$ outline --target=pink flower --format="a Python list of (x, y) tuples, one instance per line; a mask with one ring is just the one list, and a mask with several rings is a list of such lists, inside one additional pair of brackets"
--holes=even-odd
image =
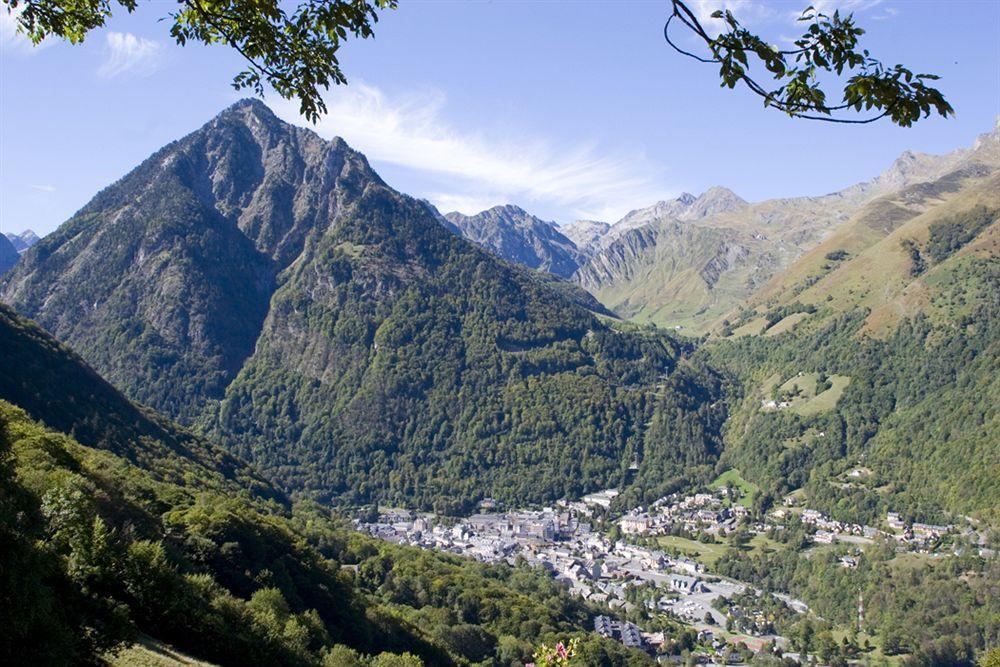
[(556, 645), (555, 650), (558, 656), (562, 658), (565, 658), (569, 655), (563, 643), (560, 642)]
[(527, 663), (526, 662), (525, 667), (536, 667), (535, 663), (531, 662), (533, 663)]

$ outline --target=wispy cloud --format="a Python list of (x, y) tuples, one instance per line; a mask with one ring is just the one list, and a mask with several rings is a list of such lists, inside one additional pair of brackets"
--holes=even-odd
[(113, 78), (125, 74), (137, 76), (146, 76), (153, 73), (159, 66), (163, 49), (162, 45), (156, 41), (143, 38), (130, 33), (110, 32), (106, 35), (107, 58), (98, 70), (98, 74), (104, 78)]
[(34, 190), (47, 193), (52, 193), (56, 192), (56, 187), (50, 184), (33, 184), (28, 187)]
[[(396, 165), (440, 177), (433, 190), (410, 193), (428, 199), (443, 211), (458, 210), (469, 214), (499, 203), (543, 204), (543, 208), (557, 209), (573, 216), (614, 219), (630, 209), (673, 193), (660, 183), (660, 170), (640, 155), (601, 151), (595, 143), (584, 141), (569, 147), (554, 147), (549, 140), (522, 136), (489, 135), (460, 130), (444, 118), (446, 96), (435, 90), (391, 96), (373, 86), (355, 81), (348, 87), (335, 89), (327, 98), (329, 113), (313, 128), (324, 137), (340, 136), (375, 162)], [(295, 103), (277, 102), (274, 111), (287, 120), (301, 122)]]

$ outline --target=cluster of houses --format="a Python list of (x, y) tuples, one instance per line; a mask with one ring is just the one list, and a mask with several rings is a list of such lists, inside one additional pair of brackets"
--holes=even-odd
[(726, 502), (730, 492), (727, 488), (721, 488), (712, 493), (702, 493), (686, 496), (676, 494), (662, 498), (651, 504), (649, 508), (638, 507), (619, 519), (618, 524), (624, 535), (659, 535), (672, 533), (681, 530), (691, 533), (702, 532), (711, 534), (724, 535), (736, 529), (739, 522), (747, 516), (748, 510), (743, 506)]

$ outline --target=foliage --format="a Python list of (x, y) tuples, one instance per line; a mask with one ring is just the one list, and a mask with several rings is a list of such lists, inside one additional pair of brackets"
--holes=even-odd
[[(327, 110), (319, 89), (347, 82), (336, 55), (347, 37), (371, 38), (379, 10), (396, 8), (396, 0), (306, 0), (290, 11), (276, 0), (253, 2), (246, 0), (182, 0), (176, 10), (168, 13), (171, 37), (181, 46), (193, 41), (208, 45), (223, 44), (236, 50), (248, 62), (248, 68), (235, 77), (233, 85), (236, 89), (250, 88), (262, 96), (265, 82), (285, 99), (298, 98), (302, 115), (315, 122)], [(139, 0), (3, 0), (9, 12), (14, 13), (18, 28), (37, 44), (48, 38), (61, 38), (73, 44), (81, 43), (91, 31), (104, 26), (116, 11), (116, 3), (124, 12), (133, 13), (139, 5)]]
[[(902, 65), (886, 66), (861, 47), (859, 41), (865, 31), (856, 25), (853, 15), (835, 11), (832, 17), (810, 6), (801, 14), (799, 21), (808, 24), (803, 35), (794, 41), (795, 49), (781, 50), (744, 27), (728, 9), (715, 11), (711, 18), (724, 20), (725, 30), (716, 37), (711, 37), (685, 2), (672, 0), (672, 12), (664, 28), (665, 38), (674, 49), (701, 62), (719, 64), (722, 85), (731, 88), (741, 83), (763, 99), (765, 107), (774, 107), (792, 117), (844, 123), (868, 123), (887, 117), (895, 124), (906, 127), (934, 112), (945, 117), (955, 113), (940, 91), (926, 84), (940, 77), (930, 74), (916, 74)], [(708, 47), (709, 57), (702, 57), (681, 49), (670, 38), (669, 27), (675, 19), (693, 32)], [(843, 76), (845, 71), (851, 75), (843, 82), (842, 98), (839, 104), (831, 104), (821, 82), (824, 74)], [(751, 57), (780, 85), (770, 90), (751, 76)], [(864, 120), (840, 117), (837, 112), (861, 110), (880, 112)]]
[(942, 262), (976, 237), (1000, 216), (1000, 211), (988, 209), (984, 206), (979, 206), (951, 219), (933, 223), (929, 229), (929, 239), (926, 245), (926, 252), (936, 264)]
[[(993, 294), (955, 324), (932, 324), (924, 315), (905, 322), (884, 341), (858, 336), (867, 312), (846, 313), (815, 331), (723, 341), (704, 350), (713, 365), (740, 378), (742, 389), (731, 394), (733, 417), (727, 426), (727, 447), (719, 464), (738, 468), (745, 478), (759, 485), (773, 500), (803, 487), (812, 506), (843, 520), (876, 525), (888, 510), (898, 511), (911, 520), (945, 521), (944, 512), (973, 512), (996, 518), (1000, 461), (995, 446), (1000, 426), (990, 397), (996, 394), (1000, 304)], [(793, 410), (761, 411), (758, 389), (763, 378), (776, 374), (786, 377), (799, 373), (842, 374), (853, 378), (833, 410), (815, 414), (796, 414)], [(870, 479), (845, 486), (830, 481), (862, 460), (875, 472)]]
[(534, 663), (529, 663), (524, 667), (570, 667), (573, 663), (573, 659), (576, 655), (578, 642), (575, 638), (567, 645), (562, 642), (557, 643), (554, 647), (550, 647), (543, 645), (534, 653)]
[[(1000, 562), (971, 555), (938, 560), (926, 559), (917, 564), (902, 562), (890, 543), (880, 543), (865, 550), (854, 570), (841, 567), (836, 553), (828, 551), (803, 557), (796, 548), (786, 548), (772, 554), (763, 553), (749, 556), (731, 550), (715, 566), (718, 572), (772, 590), (783, 590), (808, 601), (813, 612), (834, 624), (848, 626), (857, 622), (858, 595), (860, 591), (865, 607), (865, 633), (881, 636), (884, 652), (909, 652), (911, 664), (972, 664), (972, 654), (996, 643), (1000, 637), (998, 583)], [(811, 651), (819, 648), (809, 641)]]

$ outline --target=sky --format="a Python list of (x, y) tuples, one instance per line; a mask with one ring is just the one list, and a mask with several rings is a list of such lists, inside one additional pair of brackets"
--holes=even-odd
[[(563, 223), (578, 219), (616, 220), (628, 211), (686, 192), (697, 193), (721, 184), (749, 200), (828, 193), (877, 175), (906, 149), (939, 154), (970, 145), (979, 134), (992, 129), (1000, 110), (1000, 1), (814, 0), (811, 5), (852, 11), (867, 32), (864, 43), (880, 60), (942, 75), (939, 85), (957, 112), (953, 119), (929, 118), (906, 130), (883, 122), (865, 126), (847, 126), (788, 119), (745, 90), (721, 89), (715, 67), (691, 61), (668, 49), (662, 34), (668, 2), (585, 2), (400, 0), (398, 9), (381, 14), (374, 39), (350, 42), (341, 50), (341, 64), (350, 82), (325, 94), (330, 113), (313, 128), (324, 137), (340, 136), (365, 155), (390, 186), (435, 203), (441, 210), (474, 213), (497, 204), (514, 203), (546, 219)], [(246, 93), (235, 91), (229, 83), (242, 66), (239, 56), (223, 46), (173, 45), (164, 18), (175, 4), (154, 0), (92, 32), (81, 46), (55, 42), (33, 47), (15, 33), (11, 16), (0, 15), (0, 231), (51, 232), (94, 196), (163, 145), (194, 130)], [(795, 17), (809, 1), (691, 0), (704, 17), (725, 5), (749, 26), (775, 43), (787, 43), (797, 34)], [(296, 105), (270, 93), (264, 100), (283, 119), (305, 126)]]

